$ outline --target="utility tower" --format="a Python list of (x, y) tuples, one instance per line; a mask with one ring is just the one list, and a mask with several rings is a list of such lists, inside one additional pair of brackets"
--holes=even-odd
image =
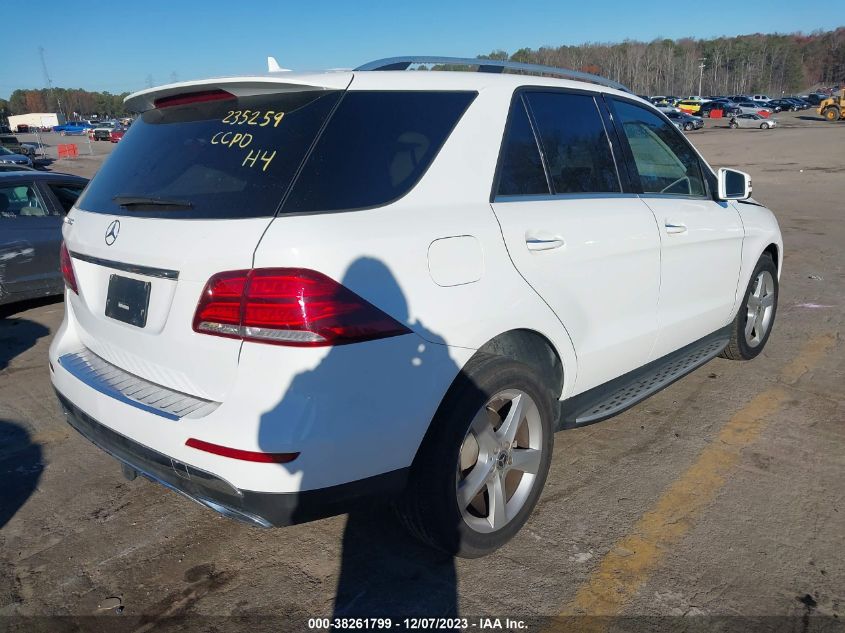
[(62, 109), (61, 100), (55, 96), (52, 82), (48, 70), (45, 57), (45, 51), (43, 46), (39, 46), (39, 53), (46, 85), (49, 90), (50, 96), (56, 102), (58, 113), (64, 116), (64, 113)]

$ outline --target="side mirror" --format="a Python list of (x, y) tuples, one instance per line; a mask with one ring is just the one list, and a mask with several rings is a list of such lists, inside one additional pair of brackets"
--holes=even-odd
[(721, 200), (743, 200), (749, 198), (752, 192), (751, 178), (748, 174), (740, 171), (724, 168), (720, 168), (718, 172), (718, 198)]

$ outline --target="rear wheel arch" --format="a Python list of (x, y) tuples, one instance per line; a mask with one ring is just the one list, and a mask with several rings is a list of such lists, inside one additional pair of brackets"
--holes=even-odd
[[(466, 385), (466, 369), (482, 362), (485, 358), (500, 357), (519, 362), (531, 368), (543, 380), (550, 391), (554, 401), (558, 400), (563, 392), (564, 378), (564, 369), (563, 360), (557, 349), (547, 337), (532, 329), (514, 329), (499, 334), (486, 342), (469, 358), (454, 378), (439, 403), (435, 419), (452, 392)], [(421, 443), (422, 447), (433, 430), (433, 425), (430, 424)]]
[(476, 354), (485, 354), (506, 357), (529, 366), (545, 379), (549, 388), (558, 399), (563, 391), (564, 372), (562, 358), (551, 341), (537, 331), (528, 329), (515, 329), (500, 334), (491, 339), (479, 348)]
[(779, 273), (779, 253), (777, 245), (773, 243), (771, 243), (764, 249), (762, 254), (768, 254), (772, 259), (776, 269)]

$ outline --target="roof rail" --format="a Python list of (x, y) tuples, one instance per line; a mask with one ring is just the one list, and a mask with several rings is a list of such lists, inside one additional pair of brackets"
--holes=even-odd
[(505, 70), (514, 70), (535, 75), (550, 75), (594, 83), (627, 92), (631, 92), (627, 87), (619, 83), (600, 76), (570, 69), (511, 61), (473, 58), (466, 58), (435, 56), (403, 56), (381, 59), (369, 62), (353, 69), (357, 71), (406, 70), (412, 65), (420, 64), (468, 65), (477, 66), (477, 72), (501, 73)]

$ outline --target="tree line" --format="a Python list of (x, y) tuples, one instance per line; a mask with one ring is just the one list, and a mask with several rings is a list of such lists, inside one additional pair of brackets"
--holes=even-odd
[(604, 76), (628, 86), (634, 93), (651, 95), (666, 94), (679, 96), (697, 94), (701, 76), (701, 95), (723, 95), (765, 93), (772, 95), (793, 94), (813, 87), (843, 85), (845, 81), (845, 26), (831, 31), (818, 31), (811, 34), (758, 34), (707, 39), (657, 39), (650, 42), (626, 41), (619, 43), (587, 43), (575, 46), (543, 47), (537, 49), (523, 48), (510, 55), (504, 51), (498, 50), (480, 57), (571, 68)]
[[(845, 85), (845, 26), (831, 31), (819, 31), (809, 34), (760, 34), (704, 39), (658, 39), (648, 42), (626, 40), (621, 43), (587, 43), (573, 46), (522, 48), (512, 54), (499, 50), (480, 57), (571, 68), (604, 76), (622, 83), (638, 94), (668, 94), (681, 96), (698, 93), (701, 77), (701, 93), (723, 95), (765, 93), (772, 95), (791, 94), (818, 86)], [(117, 117), (128, 114), (123, 102), (126, 93), (93, 92), (81, 89), (16, 89), (7, 101), (0, 98), (0, 115), (62, 111), (71, 119), (75, 113)]]
[(114, 94), (107, 92), (93, 92), (81, 89), (47, 88), (43, 89), (16, 89), (10, 96), (9, 100), (0, 99), (0, 114), (4, 111), (6, 115), (22, 114), (37, 112), (62, 112), (70, 119), (74, 118), (74, 112), (79, 116), (93, 114), (116, 117), (126, 115), (127, 111), (122, 100), (130, 93)]

